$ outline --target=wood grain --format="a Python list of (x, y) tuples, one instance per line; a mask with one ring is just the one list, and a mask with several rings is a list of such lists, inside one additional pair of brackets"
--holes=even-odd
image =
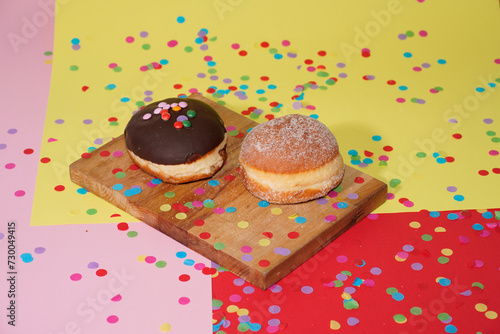
[[(179, 185), (159, 183), (151, 176), (140, 170), (135, 170), (133, 162), (127, 152), (123, 135), (93, 151), (90, 157), (82, 158), (70, 165), (71, 180), (75, 183), (204, 256), (261, 289), (267, 289), (371, 212), (385, 201), (387, 193), (386, 184), (347, 165), (343, 183), (323, 199), (292, 205), (275, 205), (264, 202), (250, 194), (242, 184), (237, 169), (238, 156), (242, 141), (247, 131), (257, 123), (199, 95), (191, 96), (214, 106), (229, 129), (228, 148), (228, 161), (213, 178)], [(112, 188), (117, 184), (123, 185), (123, 189), (118, 191)], [(142, 190), (132, 195), (128, 194), (133, 188)]]

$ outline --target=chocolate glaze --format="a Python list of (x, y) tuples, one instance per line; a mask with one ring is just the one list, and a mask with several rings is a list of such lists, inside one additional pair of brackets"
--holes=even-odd
[[(226, 131), (223, 121), (214, 109), (204, 102), (195, 99), (183, 98), (169, 98), (164, 100), (151, 103), (134, 114), (125, 128), (125, 139), (127, 148), (139, 157), (157, 164), (172, 165), (184, 164), (194, 162), (215, 148), (223, 141)], [(188, 106), (178, 111), (173, 111), (171, 107), (169, 112), (172, 117), (168, 120), (163, 120), (160, 114), (153, 114), (161, 101), (169, 104), (185, 101)], [(192, 126), (178, 129), (173, 126), (178, 116), (185, 115), (190, 110), (195, 110), (196, 116), (188, 119)], [(143, 116), (148, 113), (153, 116), (144, 121)]]

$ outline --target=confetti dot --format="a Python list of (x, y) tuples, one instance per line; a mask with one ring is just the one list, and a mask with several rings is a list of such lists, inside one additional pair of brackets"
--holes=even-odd
[(74, 273), (76, 274), (72, 274), (70, 277), (71, 280), (74, 281), (78, 281), (82, 279), (82, 275), (78, 273)]
[(485, 312), (486, 319), (487, 318), (491, 320), (497, 319), (498, 317), (498, 316), (497, 312), (493, 311), (489, 311)]
[(119, 318), (115, 315), (110, 315), (112, 316), (107, 317), (107, 322), (113, 324), (118, 322)]

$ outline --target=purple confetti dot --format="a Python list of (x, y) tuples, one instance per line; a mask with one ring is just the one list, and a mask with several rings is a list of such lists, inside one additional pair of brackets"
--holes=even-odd
[(148, 96), (149, 97), (145, 97), (143, 100), (144, 102), (148, 102), (148, 103), (153, 101), (153, 98)]
[(359, 197), (358, 194), (354, 193), (351, 193), (347, 195), (347, 198), (352, 199), (353, 199), (353, 200), (358, 198)]
[(269, 307), (268, 310), (271, 314), (278, 314), (281, 310), (281, 308), (277, 305), (273, 305)]
[(233, 280), (233, 284), (236, 286), (242, 286), (245, 282), (244, 280), (240, 278), (237, 278)]
[(34, 249), (34, 253), (38, 254), (42, 254), (47, 250), (43, 247), (38, 247)]
[(449, 186), (448, 188), (447, 186), (447, 191), (452, 192), (456, 192), (457, 190), (457, 188), (453, 186)]
[(14, 128), (12, 128), (8, 130), (7, 131), (8, 134), (13, 134), (17, 133), (18, 130)]
[(288, 52), (287, 55), (289, 58), (296, 58), (297, 56), (297, 54), (296, 53)]
[(404, 245), (403, 248), (404, 251), (407, 252), (412, 252), (414, 249), (415, 248), (411, 245)]
[(84, 121), (83, 119), (83, 123), (88, 125), (93, 123), (93, 120), (89, 119), (85, 119)]
[(343, 68), (347, 65), (344, 63), (340, 62), (335, 65), (339, 68)]
[(325, 198), (321, 198), (317, 200), (317, 203), (321, 205), (324, 205), (328, 203), (328, 200)]
[(416, 271), (419, 271), (423, 269), (423, 265), (419, 263), (413, 263), (411, 266), (412, 269)]
[(279, 319), (273, 318), (274, 319), (270, 319), (268, 322), (268, 325), (273, 326), (279, 326), (281, 322)]
[(274, 253), (278, 254), (279, 255), (287, 256), (291, 254), (291, 250), (286, 248), (278, 247), (274, 249)]
[(297, 110), (301, 108), (302, 108), (302, 103), (298, 101), (294, 101), (296, 102), (293, 102), (292, 107), (293, 109)]
[(238, 321), (241, 322), (250, 322), (251, 320), (251, 318), (247, 315), (242, 315), (238, 317)]
[(358, 324), (360, 322), (359, 319), (358, 319), (354, 317), (349, 317), (347, 320), (348, 325), (350, 326), (354, 326)]
[(486, 124), (490, 124), (493, 123), (493, 120), (489, 118), (487, 118), (482, 121)]
[(4, 238), (5, 235), (2, 233), (0, 233), (0, 240)]
[(340, 72), (338, 76), (341, 78), (346, 78), (347, 76), (347, 74), (342, 72), (341, 74)]
[(149, 96), (153, 94), (154, 93), (150, 90), (146, 90), (145, 92), (144, 90), (144, 95)]
[(219, 77), (215, 75), (211, 75), (213, 76), (210, 76), (210, 80), (215, 81), (219, 79)]
[(63, 124), (64, 122), (64, 120), (62, 119), (56, 119), (55, 122), (57, 124)]
[(398, 37), (400, 40), (405, 40), (407, 38), (406, 34), (399, 34)]
[(247, 294), (251, 294), (255, 292), (255, 288), (251, 286), (247, 286), (243, 288), (243, 293)]
[(249, 262), (253, 260), (253, 256), (249, 254), (244, 254), (245, 255), (242, 255), (241, 259), (243, 260), (241, 261)]
[(148, 32), (144, 31), (143, 30), (140, 34), (141, 37), (144, 38), (148, 36), (149, 35)]
[(3, 143), (1, 144), (0, 145), (0, 149), (2, 149), (2, 150), (7, 148), (7, 145)]
[(282, 287), (279, 285), (274, 285), (269, 288), (272, 291), (270, 292), (277, 293), (282, 291)]
[(423, 63), (421, 66), (424, 68), (429, 68), (431, 65), (428, 63)]
[(73, 46), (72, 44), (72, 49), (76, 51), (80, 49), (80, 45), (78, 44), (74, 44)]
[(336, 275), (336, 278), (341, 281), (344, 281), (348, 279), (348, 276), (346, 274), (340, 273)]
[(254, 108), (253, 113), (261, 115), (263, 112), (263, 110), (261, 109), (255, 109)]
[(103, 143), (103, 139), (102, 138), (98, 138), (94, 140), (94, 144), (99, 145), (101, 145)]
[(302, 293), (307, 294), (309, 294), (313, 292), (313, 288), (310, 286), (303, 286), (301, 289)]
[(344, 293), (345, 292), (352, 295), (353, 294), (356, 292), (356, 288), (352, 287), (347, 287), (344, 289)]
[(232, 80), (228, 78), (224, 78), (226, 79), (223, 79), (223, 82), (227, 84), (233, 83), (232, 82)]
[(199, 78), (205, 78), (206, 76), (206, 74), (202, 73), (198, 73), (197, 76)]
[(203, 44), (200, 46), (200, 50), (205, 51), (208, 49), (208, 45), (207, 44)]
[(89, 262), (87, 266), (90, 269), (95, 269), (99, 267), (98, 263), (96, 262)]

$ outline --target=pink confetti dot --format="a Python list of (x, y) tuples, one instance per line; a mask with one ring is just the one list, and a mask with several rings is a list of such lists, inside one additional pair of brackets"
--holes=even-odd
[(459, 242), (463, 244), (467, 244), (469, 241), (469, 239), (465, 236), (459, 236)]
[(337, 262), (342, 263), (348, 262), (346, 261), (348, 260), (347, 256), (343, 255), (341, 255), (336, 258)]
[(391, 200), (395, 199), (395, 195), (392, 193), (388, 193), (387, 196), (387, 200)]
[(317, 69), (313, 66), (308, 66), (307, 69), (307, 71), (312, 72), (313, 72)]
[(495, 64), (500, 64), (500, 58), (498, 59), (496, 59), (494, 60)]
[(398, 252), (397, 255), (399, 258), (404, 259), (408, 258), (409, 254), (406, 252)]
[(73, 274), (70, 277), (71, 280), (73, 281), (77, 281), (81, 280), (82, 276), (81, 274), (77, 273)]
[(414, 205), (414, 203), (412, 201), (408, 200), (407, 200), (403, 202), (403, 205), (406, 207), (413, 207)]
[(11, 169), (15, 168), (16, 165), (13, 163), (7, 163), (5, 166), (6, 169)]
[(196, 263), (194, 266), (195, 269), (197, 270), (201, 270), (206, 267), (205, 264), (201, 263)]
[(110, 301), (117, 302), (122, 300), (122, 296), (119, 294), (118, 294), (110, 299), (112, 300)]
[(420, 36), (422, 37), (426, 37), (428, 35), (427, 31), (423, 30), (422, 29), (419, 33)]
[(116, 315), (112, 315), (107, 318), (107, 322), (111, 324), (117, 323), (119, 319)]
[(241, 301), (242, 297), (238, 294), (234, 294), (230, 296), (229, 299), (232, 302), (237, 302)]
[(220, 208), (216, 208), (212, 211), (215, 213), (218, 214), (222, 214), (226, 211), (224, 210), (226, 209), (222, 208), (218, 207)]
[(238, 43), (234, 43), (231, 45), (232, 49), (235, 49), (236, 50), (240, 48), (240, 45)]
[(178, 45), (178, 42), (176, 40), (172, 40), (170, 41), (166, 44), (170, 47), (174, 47)]
[(423, 71), (422, 70), (422, 68), (418, 66), (417, 66), (412, 69), (417, 72)]
[(283, 46), (289, 46), (290, 44), (291, 43), (287, 40), (283, 40), (282, 43)]
[(125, 38), (127, 39), (125, 39), (127, 43), (133, 43), (135, 39), (133, 38), (135, 37), (129, 36), (127, 37)]
[(406, 100), (403, 98), (398, 98), (395, 100), (399, 103), (404, 103)]
[(308, 110), (316, 110), (316, 107), (313, 105), (307, 105), (306, 108)]
[(180, 298), (179, 298), (178, 302), (180, 303), (178, 304), (185, 305), (186, 305), (190, 303), (190, 299), (187, 297), (182, 297)]
[(107, 66), (112, 69), (118, 66), (116, 63), (111, 63)]
[(21, 190), (16, 191), (14, 194), (16, 197), (21, 197), (25, 195), (25, 191)]
[(205, 189), (201, 188), (198, 188), (194, 190), (194, 193), (198, 195), (203, 195), (205, 193)]
[(141, 69), (139, 70), (144, 72), (148, 70), (148, 67), (146, 66), (142, 66), (139, 68)]
[(119, 151), (114, 151), (113, 154), (114, 157), (121, 157), (123, 154), (123, 152), (118, 150)]
[(192, 203), (193, 207), (201, 207), (203, 206), (203, 202), (199, 201), (193, 201)]
[(148, 256), (145, 258), (145, 262), (147, 263), (151, 263), (149, 264), (156, 262), (156, 258), (153, 256)]
[(490, 150), (489, 153), (490, 155), (495, 156), (499, 155), (499, 151), (495, 150)]
[(213, 60), (212, 56), (206, 56), (202, 59), (204, 59), (204, 61), (209, 62), (207, 61), (212, 61)]
[(367, 280), (364, 280), (362, 284), (369, 287), (373, 287), (375, 284), (374, 280), (370, 279), (365, 279)]

